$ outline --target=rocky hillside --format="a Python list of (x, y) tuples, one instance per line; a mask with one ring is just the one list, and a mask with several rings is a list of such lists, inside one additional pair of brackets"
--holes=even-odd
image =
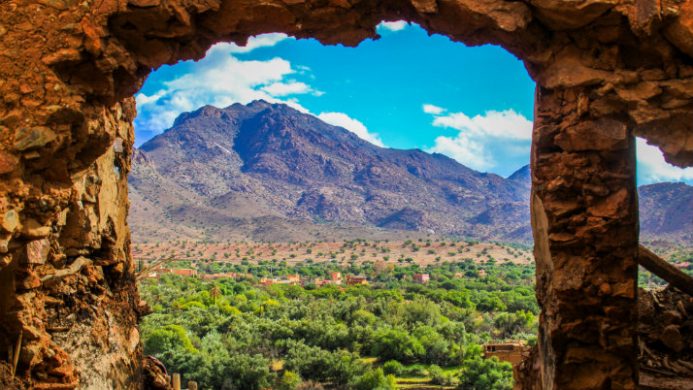
[(639, 187), (639, 201), (641, 229), (641, 235), (645, 238), (651, 240), (663, 238), (690, 244), (693, 239), (693, 187), (682, 183), (660, 183)]
[(527, 187), (496, 175), (476, 172), (443, 155), (426, 153), (419, 150), (398, 150), (381, 148), (364, 141), (345, 129), (333, 126), (284, 105), (256, 101), (245, 106), (238, 104), (222, 109), (209, 106), (181, 115), (170, 129), (144, 144), (135, 154), (130, 181), (132, 208), (131, 222), (136, 239), (187, 236), (240, 236), (271, 239), (279, 236), (298, 237), (319, 232), (340, 234), (353, 227), (364, 229), (357, 233), (376, 234), (391, 230), (421, 231), (484, 238), (527, 237)]
[[(524, 167), (507, 178), (472, 170), (441, 154), (430, 154), (417, 150), (400, 150), (381, 148), (364, 141), (345, 129), (334, 126), (284, 105), (256, 101), (247, 105), (235, 104), (223, 109), (207, 106), (180, 116), (169, 130), (145, 143), (135, 154), (130, 181), (132, 209), (130, 220), (136, 241), (153, 241), (185, 238), (295, 240), (367, 236), (376, 238), (403, 231), (529, 242), (531, 238), (528, 207), (530, 184), (529, 167)], [(687, 198), (689, 214), (671, 215), (677, 218), (675, 224), (662, 206), (678, 204), (679, 192), (693, 188), (685, 185), (656, 185), (643, 187), (641, 205), (645, 209), (643, 227), (647, 232), (681, 235), (680, 231), (692, 232), (691, 195)]]

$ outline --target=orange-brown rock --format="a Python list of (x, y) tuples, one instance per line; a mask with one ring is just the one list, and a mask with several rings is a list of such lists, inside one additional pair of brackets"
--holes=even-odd
[[(683, 167), (693, 165), (693, 16), (691, 1), (557, 0), (508, 1), (500, 0), (131, 0), (127, 1), (7, 0), (0, 3), (0, 214), (15, 211), (17, 223), (3, 221), (0, 251), (0, 352), (22, 337), (24, 341), (16, 378), (27, 388), (138, 388), (141, 383), (141, 349), (131, 339), (138, 320), (136, 291), (127, 224), (127, 179), (133, 142), (134, 94), (152, 69), (181, 60), (201, 58), (212, 43), (223, 41), (245, 42), (250, 35), (281, 31), (300, 38), (315, 37), (323, 43), (353, 45), (374, 36), (379, 21), (405, 19), (459, 42), (474, 45), (499, 44), (523, 60), (530, 74), (538, 82), (533, 151), (533, 224), (537, 262), (537, 293), (542, 309), (539, 350), (533, 361), (540, 372), (525, 386), (546, 389), (633, 389), (637, 382), (634, 336), (637, 225), (634, 135), (642, 136), (663, 150), (668, 161)], [(49, 333), (58, 324), (69, 332)], [(66, 293), (73, 304), (61, 303)], [(79, 323), (71, 314), (81, 312)]]

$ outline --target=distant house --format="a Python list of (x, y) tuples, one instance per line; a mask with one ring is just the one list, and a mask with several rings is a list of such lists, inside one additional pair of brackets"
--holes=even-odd
[(330, 275), (331, 280), (330, 278), (332, 284), (339, 285), (343, 284), (342, 283), (342, 276), (341, 272), (332, 272)]
[(170, 272), (171, 273), (175, 275), (182, 276), (190, 277), (193, 276), (197, 276), (198, 272), (197, 270), (191, 269), (171, 269)]
[(332, 272), (329, 279), (327, 279), (317, 278), (313, 279), (313, 284), (317, 287), (321, 287), (327, 285), (341, 285), (342, 283), (342, 276), (340, 272)]
[(463, 277), (465, 275), (461, 272), (458, 272), (454, 273), (454, 278), (457, 278), (458, 279)]
[(484, 358), (489, 358), (493, 356), (497, 357), (500, 360), (509, 362), (514, 366), (518, 365), (523, 359), (523, 354), (528, 348), (521, 342), (507, 342), (505, 343), (492, 343), (484, 345)]
[(482, 270), (479, 270), (478, 275), (479, 273), (479, 277), (486, 277), (487, 274), (485, 270), (484, 269), (480, 269)]
[(357, 276), (347, 275), (346, 280), (347, 285), (368, 285), (369, 282), (365, 276)]
[(427, 273), (416, 273), (418, 274), (414, 274), (414, 282), (420, 284), (427, 284), (430, 280), (430, 275)]
[(300, 279), (300, 275), (298, 274), (291, 274), (293, 275), (288, 275), (286, 276), (286, 280), (287, 284), (296, 285), (300, 284), (301, 280)]
[(263, 286), (270, 286), (276, 283), (276, 279), (272, 279), (264, 277), (259, 280), (259, 284)]

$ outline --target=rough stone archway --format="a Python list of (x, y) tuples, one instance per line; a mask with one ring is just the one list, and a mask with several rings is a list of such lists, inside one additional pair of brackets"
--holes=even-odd
[[(314, 37), (327, 44), (355, 45), (374, 34), (374, 26), (382, 20), (406, 19), (465, 44), (497, 43), (522, 59), (537, 84), (532, 160), (533, 176), (532, 211), (537, 263), (537, 295), (542, 308), (536, 378), (529, 387), (548, 389), (634, 389), (638, 383), (634, 334), (638, 235), (634, 135), (640, 135), (661, 147), (670, 163), (693, 166), (693, 2), (673, 0), (254, 0), (7, 0), (0, 2), (0, 386), (24, 386), (36, 389), (133, 389), (141, 386), (141, 351), (137, 329), (138, 303), (127, 223), (127, 176), (133, 141), (134, 94), (152, 68), (183, 59), (200, 58), (211, 44), (220, 41), (244, 42), (248, 36), (268, 32), (284, 32), (297, 37)], [(21, 344), (15, 381), (10, 378), (11, 358), (4, 352)]]

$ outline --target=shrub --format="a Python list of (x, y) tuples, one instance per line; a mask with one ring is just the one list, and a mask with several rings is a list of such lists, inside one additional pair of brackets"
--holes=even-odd
[(429, 375), (429, 373), (427, 369), (423, 366), (416, 364), (418, 365), (407, 366), (409, 367), (403, 367), (403, 369), (401, 375), (403, 376), (420, 377), (424, 377)]
[(279, 381), (277, 388), (279, 390), (296, 390), (301, 383), (301, 379), (299, 375), (291, 371), (286, 370), (283, 374)]
[(350, 388), (357, 390), (397, 390), (395, 379), (391, 374), (386, 376), (381, 368), (377, 369), (368, 371), (364, 374), (356, 379), (356, 380)]
[(500, 361), (495, 357), (488, 359), (476, 357), (464, 361), (459, 383), (458, 389), (465, 390), (512, 390), (512, 367), (510, 363)]
[(382, 367), (385, 374), (399, 376), (401, 375), (404, 369), (404, 366), (399, 362), (395, 360), (388, 360)]
[(434, 384), (444, 386), (450, 386), (455, 385), (459, 382), (453, 373), (446, 373), (443, 369), (436, 365), (431, 365), (428, 370), (429, 371), (429, 375), (431, 379), (431, 383)]

